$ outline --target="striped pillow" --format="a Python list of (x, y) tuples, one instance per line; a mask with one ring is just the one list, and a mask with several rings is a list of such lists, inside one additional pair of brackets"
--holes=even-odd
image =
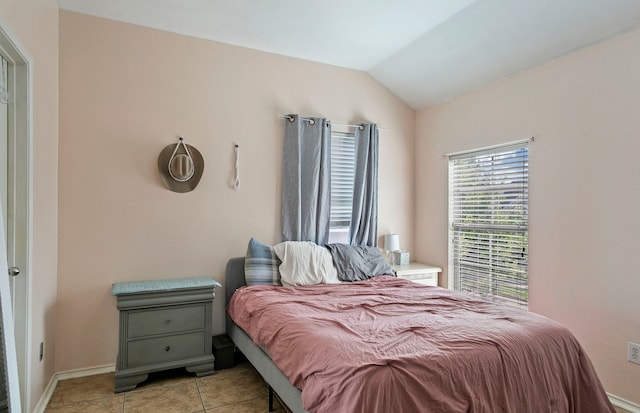
[(245, 259), (245, 281), (248, 286), (257, 285), (281, 285), (279, 271), (278, 269), (281, 262), (275, 253), (272, 247), (252, 238), (249, 242)]

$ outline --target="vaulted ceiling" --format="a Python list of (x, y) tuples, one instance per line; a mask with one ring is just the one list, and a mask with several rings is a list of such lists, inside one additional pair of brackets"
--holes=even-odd
[(621, 33), (640, 27), (640, 0), (314, 0), (57, 0), (63, 9), (269, 52), (348, 68), (366, 71), (414, 109), (420, 109), (446, 101), (509, 75)]

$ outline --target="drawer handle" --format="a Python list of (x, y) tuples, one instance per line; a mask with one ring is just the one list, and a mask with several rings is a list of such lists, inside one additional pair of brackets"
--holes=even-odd
[(166, 346), (165, 349), (165, 351), (168, 351), (166, 352), (170, 351), (170, 346)]
[(172, 321), (169, 319), (168, 319), (164, 322), (167, 324), (168, 324)]

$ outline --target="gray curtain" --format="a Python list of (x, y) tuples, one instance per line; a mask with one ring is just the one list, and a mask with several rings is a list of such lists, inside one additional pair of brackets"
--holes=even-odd
[(331, 199), (330, 192), (330, 152), (331, 123), (327, 120), (320, 118), (302, 118), (297, 115), (289, 115), (292, 120), (285, 120), (285, 132), (283, 158), (282, 201), (281, 221), (282, 225), (282, 241), (312, 241), (321, 245), (327, 243), (329, 232), (330, 210)]
[(356, 129), (356, 160), (353, 205), (350, 232), (350, 245), (358, 245), (377, 246), (378, 184), (378, 150), (379, 132), (376, 124), (364, 124), (362, 128)]

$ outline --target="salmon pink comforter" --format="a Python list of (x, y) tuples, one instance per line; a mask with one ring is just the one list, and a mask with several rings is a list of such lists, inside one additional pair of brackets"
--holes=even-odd
[(403, 412), (545, 413), (615, 413), (587, 355), (570, 332), (560, 325), (540, 315), (497, 305), (441, 288), (423, 286), (398, 278), (383, 276), (356, 283), (289, 288), (270, 286), (243, 287), (235, 293), (228, 307), (228, 315), (261, 346), (268, 352), (275, 364), (302, 393), (303, 406), (310, 412), (348, 413)]

